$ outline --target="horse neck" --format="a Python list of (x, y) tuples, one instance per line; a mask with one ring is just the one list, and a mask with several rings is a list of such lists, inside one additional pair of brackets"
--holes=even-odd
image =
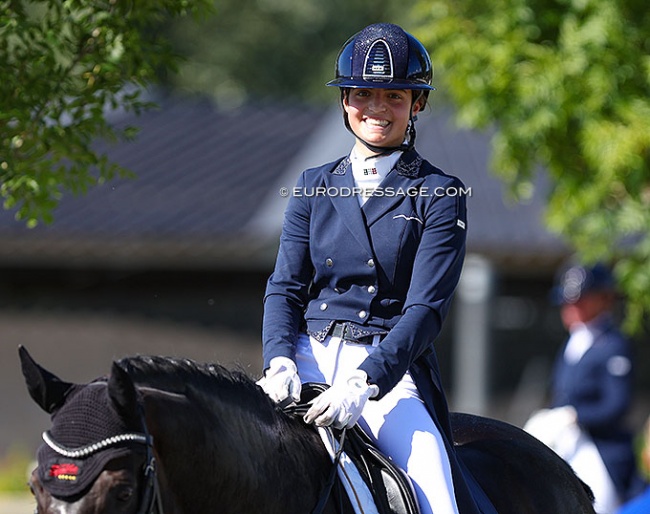
[[(241, 503), (245, 501), (249, 512), (274, 512), (268, 502), (278, 503), (278, 513), (294, 512), (287, 504), (296, 501), (293, 497), (304, 495), (302, 502), (309, 502), (319, 494), (319, 486), (329, 467), (329, 459), (315, 432), (279, 413), (265, 399), (234, 397), (228, 394), (194, 395), (173, 394), (149, 389), (144, 395), (146, 420), (154, 439), (154, 445), (159, 461), (159, 471), (175, 496), (165, 501), (172, 504), (189, 505), (201, 497), (207, 506), (217, 504), (225, 506), (221, 512), (226, 514), (228, 505), (239, 505), (231, 512), (242, 512)], [(290, 491), (289, 497), (280, 501), (284, 491)], [(203, 507), (194, 505), (193, 511), (202, 511)], [(298, 496), (294, 488), (299, 485), (302, 491)], [(306, 507), (298, 505), (295, 513)]]

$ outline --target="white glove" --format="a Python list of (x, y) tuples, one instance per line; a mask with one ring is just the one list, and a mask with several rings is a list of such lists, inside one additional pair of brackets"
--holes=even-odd
[(523, 429), (541, 441), (555, 451), (562, 457), (565, 458), (575, 450), (575, 445), (580, 434), (580, 429), (577, 423), (577, 415), (576, 410), (571, 406), (567, 405), (550, 409), (542, 409), (534, 413), (525, 424)]
[(290, 398), (294, 403), (300, 401), (301, 387), (301, 382), (297, 372), (297, 368), (295, 362), (289, 358), (285, 357), (274, 357), (271, 360), (264, 376), (257, 383), (273, 401), (280, 404), (286, 401)]
[(356, 370), (346, 381), (335, 384), (310, 402), (311, 406), (303, 418), (306, 423), (314, 423), (318, 426), (327, 426), (331, 425), (335, 428), (340, 429), (353, 426), (358, 421), (367, 400), (379, 394), (379, 389), (377, 385), (367, 383), (367, 374), (361, 370)]

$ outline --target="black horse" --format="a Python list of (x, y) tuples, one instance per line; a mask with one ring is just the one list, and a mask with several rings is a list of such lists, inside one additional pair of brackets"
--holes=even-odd
[[(309, 514), (321, 496), (333, 464), (315, 431), (277, 408), (246, 374), (214, 365), (161, 357), (131, 357), (113, 364), (110, 376), (82, 385), (64, 382), (34, 362), (25, 349), (20, 349), (23, 372), (32, 398), (53, 417), (52, 429), (44, 433), (45, 444), (39, 449), (38, 464), (29, 482), (37, 503), (37, 514), (143, 514), (155, 512), (169, 514)], [(463, 414), (451, 415), (458, 454), (487, 493), (500, 514), (571, 514), (594, 513), (590, 491), (564, 462), (540, 442), (515, 427), (499, 421)], [(346, 514), (351, 511), (347, 499), (332, 493), (324, 509), (325, 514)]]

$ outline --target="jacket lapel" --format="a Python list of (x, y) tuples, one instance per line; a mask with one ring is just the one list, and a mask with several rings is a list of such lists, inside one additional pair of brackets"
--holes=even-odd
[(372, 251), (368, 236), (367, 229), (360, 207), (357, 196), (343, 193), (354, 189), (354, 183), (349, 156), (341, 161), (337, 167), (330, 173), (326, 173), (324, 178), (325, 186), (340, 193), (327, 195), (334, 207), (339, 214), (343, 222), (361, 245), (371, 255)]
[(384, 196), (372, 196), (367, 200), (362, 209), (369, 227), (397, 204), (403, 201), (408, 190), (419, 187), (423, 181), (419, 174), (421, 165), (423, 161), (421, 157), (415, 151), (411, 151), (401, 156), (395, 167), (381, 184), (381, 188), (384, 192)]

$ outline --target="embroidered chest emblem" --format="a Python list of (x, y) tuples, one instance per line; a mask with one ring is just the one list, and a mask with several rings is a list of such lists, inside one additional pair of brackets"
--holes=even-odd
[(70, 481), (76, 481), (79, 472), (79, 468), (76, 464), (70, 463), (64, 463), (62, 464), (55, 464), (50, 467), (49, 474), (50, 476), (58, 479), (59, 480)]

